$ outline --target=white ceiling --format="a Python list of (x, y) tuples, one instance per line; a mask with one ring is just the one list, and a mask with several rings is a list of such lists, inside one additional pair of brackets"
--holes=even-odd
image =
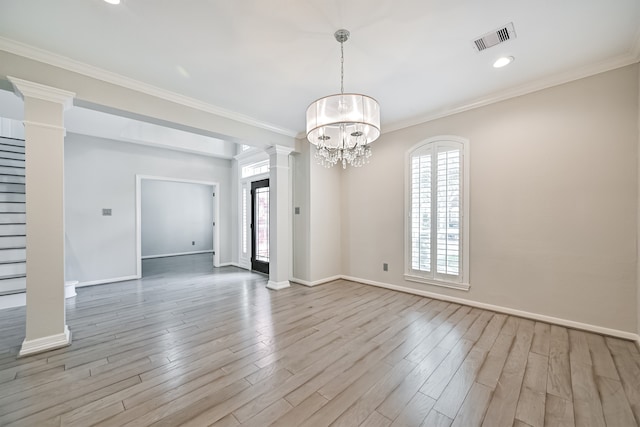
[[(124, 0), (117, 7), (100, 0), (1, 0), (0, 5), (0, 37), (32, 46), (295, 132), (304, 132), (306, 106), (317, 98), (339, 91), (340, 46), (332, 36), (341, 27), (351, 31), (351, 38), (345, 45), (345, 91), (369, 94), (381, 103), (383, 132), (463, 108), (638, 61), (640, 53), (640, 0), (549, 0), (527, 1), (499, 0), (340, 0), (246, 0), (238, 1), (204, 0), (177, 1), (159, 0)], [(517, 38), (480, 53), (474, 50), (470, 41), (511, 21), (515, 26)], [(501, 55), (514, 55), (515, 63), (499, 70), (490, 65)]]

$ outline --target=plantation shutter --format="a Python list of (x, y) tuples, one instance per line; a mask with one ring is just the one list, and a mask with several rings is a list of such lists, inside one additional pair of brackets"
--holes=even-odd
[(411, 270), (418, 272), (421, 276), (450, 281), (461, 281), (461, 235), (462, 157), (462, 144), (452, 141), (438, 141), (419, 148), (410, 156), (410, 189), (411, 211), (410, 223), (411, 243)]
[(431, 185), (432, 179), (432, 150), (429, 148), (420, 150), (411, 157), (411, 251), (412, 269), (427, 272), (431, 272), (431, 209), (432, 189)]

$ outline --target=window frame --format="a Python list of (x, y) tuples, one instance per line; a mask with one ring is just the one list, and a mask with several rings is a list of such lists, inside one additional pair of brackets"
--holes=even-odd
[[(404, 238), (405, 263), (404, 280), (466, 291), (470, 290), (469, 269), (469, 246), (470, 176), (470, 145), (468, 139), (452, 135), (440, 135), (421, 141), (410, 148), (405, 155), (405, 234)], [(417, 151), (431, 147), (437, 147), (437, 143), (445, 144), (450, 143), (462, 144), (461, 157), (462, 166), (460, 172), (462, 176), (460, 184), (461, 200), (460, 215), (461, 213), (460, 251), (461, 261), (459, 280), (451, 281), (441, 275), (437, 278), (435, 272), (427, 273), (412, 269), (412, 237), (411, 197), (412, 185), (411, 176), (412, 158)], [(432, 245), (437, 238), (437, 235), (432, 237)], [(437, 155), (435, 148), (432, 155)], [(432, 266), (432, 270), (436, 270), (436, 266)], [(432, 186), (436, 184), (432, 181)]]

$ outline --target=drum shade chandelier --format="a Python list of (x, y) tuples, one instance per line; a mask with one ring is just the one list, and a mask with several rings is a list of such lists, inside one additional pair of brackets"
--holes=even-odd
[(370, 143), (376, 140), (380, 134), (380, 107), (376, 100), (366, 95), (351, 93), (344, 93), (344, 43), (349, 39), (350, 33), (343, 28), (335, 32), (334, 36), (341, 46), (341, 90), (340, 94), (331, 95), (318, 99), (309, 106), (306, 113), (306, 121), (307, 139), (316, 146), (315, 157), (318, 163), (328, 168), (333, 166), (340, 162), (345, 170), (347, 164), (355, 167), (359, 167), (368, 162), (371, 155)]

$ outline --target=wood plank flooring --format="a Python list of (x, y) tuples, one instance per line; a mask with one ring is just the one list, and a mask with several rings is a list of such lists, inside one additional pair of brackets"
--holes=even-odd
[(16, 356), (24, 336), (25, 309), (19, 308), (0, 310), (0, 426), (45, 426), (178, 426), (445, 426), (531, 427), (546, 426), (638, 426), (640, 421), (640, 352), (631, 342), (341, 280), (312, 288), (296, 285), (276, 292), (265, 289), (266, 277), (232, 267), (212, 269), (210, 255), (144, 260), (142, 280), (78, 289), (78, 296), (67, 301), (67, 322), (73, 334), (72, 346), (17, 360)]

